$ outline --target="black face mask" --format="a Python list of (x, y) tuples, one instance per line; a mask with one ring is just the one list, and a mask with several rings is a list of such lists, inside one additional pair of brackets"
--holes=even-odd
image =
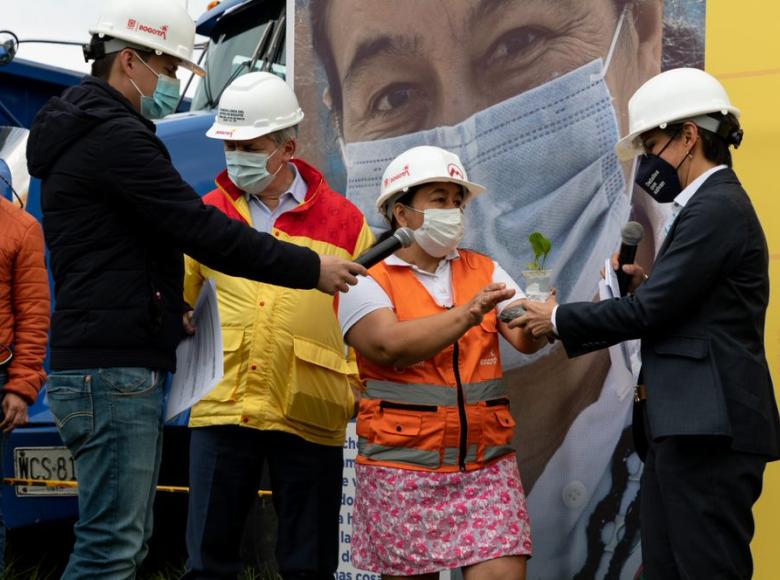
[(635, 178), (635, 183), (646, 191), (657, 203), (671, 203), (682, 190), (677, 171), (687, 156), (675, 167), (659, 156), (676, 137), (676, 133), (658, 154), (644, 154), (640, 156)]

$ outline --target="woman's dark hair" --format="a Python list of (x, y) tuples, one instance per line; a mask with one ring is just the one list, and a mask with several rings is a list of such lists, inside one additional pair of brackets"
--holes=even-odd
[[(717, 133), (698, 127), (702, 143), (702, 150), (706, 159), (717, 165), (726, 165), (732, 168), (732, 156), (729, 148), (732, 144), (736, 148), (740, 146), (743, 136), (743, 131), (736, 116), (731, 113), (724, 114), (711, 112), (708, 116), (720, 121)], [(684, 122), (667, 125), (661, 132), (671, 138), (677, 138), (681, 133)]]
[[(415, 193), (425, 184), (423, 184), (410, 187), (408, 191), (402, 194), (402, 195), (391, 201), (393, 207), (396, 203), (400, 203), (403, 205), (409, 205), (414, 197)], [(387, 239), (398, 229), (399, 225), (393, 214), (391, 213), (390, 221), (391, 225), (390, 229), (382, 233), (378, 238), (375, 245)]]

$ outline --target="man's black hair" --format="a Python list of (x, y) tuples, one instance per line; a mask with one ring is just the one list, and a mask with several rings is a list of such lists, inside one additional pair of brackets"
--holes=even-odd
[[(113, 38), (107, 36), (101, 37), (97, 35), (93, 35), (89, 45), (85, 47), (85, 58), (93, 59), (91, 67), (91, 75), (107, 82), (116, 58), (120, 51), (105, 54), (104, 48), (106, 42)], [(142, 59), (147, 60), (153, 55), (153, 51), (137, 49), (136, 50)]]

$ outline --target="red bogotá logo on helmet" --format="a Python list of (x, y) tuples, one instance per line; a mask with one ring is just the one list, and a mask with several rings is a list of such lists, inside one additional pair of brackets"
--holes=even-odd
[(131, 18), (128, 22), (128, 28), (131, 28), (130, 23), (132, 22), (134, 23), (134, 27), (131, 27), (137, 30), (137, 31), (160, 37), (163, 39), (167, 40), (167, 34), (169, 27), (168, 25), (164, 25), (159, 28), (140, 23), (136, 23), (136, 21)]
[(403, 166), (402, 170), (398, 173), (394, 175), (388, 177), (384, 179), (384, 185), (385, 187), (391, 184), (401, 178), (405, 176), (410, 178), (409, 164)]
[(137, 22), (135, 19), (131, 18), (127, 20), (127, 28), (133, 30), (135, 30), (137, 26)]
[(465, 179), (462, 169), (457, 165), (453, 163), (450, 163), (447, 168), (449, 176), (454, 178)]

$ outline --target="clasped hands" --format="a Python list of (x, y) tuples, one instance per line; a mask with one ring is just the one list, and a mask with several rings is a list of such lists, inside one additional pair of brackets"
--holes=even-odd
[(525, 298), (519, 301), (526, 313), (516, 318), (508, 323), (508, 328), (522, 328), (530, 332), (533, 337), (537, 339), (543, 337), (552, 342), (557, 338), (554, 328), (552, 320), (553, 311), (558, 304), (554, 288), (547, 300), (543, 302)]
[[(524, 299), (519, 302), (526, 311), (526, 314), (514, 319), (507, 325), (511, 328), (523, 328), (529, 331), (534, 338), (546, 337), (551, 343), (557, 337), (553, 321), (553, 313), (558, 304), (554, 289), (550, 297), (543, 302)], [(628, 288), (629, 293), (633, 293), (648, 277), (643, 268), (636, 264), (628, 264), (622, 266), (623, 271), (632, 277)], [(614, 253), (610, 260), (612, 268), (617, 271), (620, 267), (618, 260), (619, 253)], [(602, 277), (606, 274), (602, 270)]]

